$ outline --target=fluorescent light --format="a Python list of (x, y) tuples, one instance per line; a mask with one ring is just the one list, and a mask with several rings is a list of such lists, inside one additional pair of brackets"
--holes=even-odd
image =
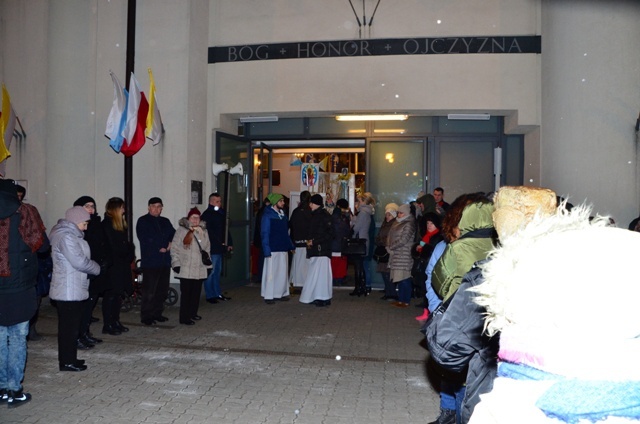
[(404, 129), (374, 129), (374, 133), (394, 134), (404, 134), (406, 130)]
[(249, 123), (270, 122), (278, 122), (278, 116), (250, 116), (246, 117), (240, 117), (239, 119), (241, 123)]
[(340, 115), (336, 116), (336, 120), (341, 121), (385, 121), (396, 120), (403, 121), (408, 119), (408, 115), (404, 114), (387, 114), (385, 115)]
[(459, 113), (461, 114), (448, 114), (448, 116), (447, 116), (449, 120), (489, 120), (491, 117), (491, 115), (486, 113), (474, 114), (468, 113), (470, 114)]

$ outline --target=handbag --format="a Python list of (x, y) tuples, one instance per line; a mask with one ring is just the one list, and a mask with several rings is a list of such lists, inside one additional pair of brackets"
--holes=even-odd
[(376, 247), (373, 253), (373, 259), (377, 261), (375, 262), (382, 263), (388, 263), (389, 259), (389, 252), (387, 251), (385, 246), (376, 246)]
[(354, 238), (342, 238), (341, 253), (347, 256), (366, 256), (366, 239)]
[(202, 249), (202, 248), (198, 240), (194, 234), (194, 239), (195, 239), (199, 247), (201, 255), (202, 264), (208, 267), (212, 265), (212, 261), (210, 256), (209, 253)]

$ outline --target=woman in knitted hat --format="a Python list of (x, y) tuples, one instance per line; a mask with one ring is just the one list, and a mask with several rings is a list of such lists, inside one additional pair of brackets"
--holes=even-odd
[(201, 252), (203, 250), (210, 254), (210, 242), (205, 222), (200, 220), (201, 212), (195, 207), (188, 212), (186, 217), (179, 220), (179, 224), (173, 237), (171, 253), (171, 265), (173, 270), (180, 282), (180, 302), (179, 323), (186, 325), (193, 325), (202, 318), (198, 315), (198, 310), (201, 293), (202, 285), (208, 274), (207, 269), (213, 265), (204, 265)]
[(397, 285), (398, 295), (398, 301), (392, 304), (400, 308), (408, 307), (410, 302), (412, 291), (412, 279), (411, 272), (413, 265), (413, 260), (411, 255), (411, 251), (416, 232), (416, 221), (413, 215), (409, 204), (403, 204), (398, 208), (396, 222), (391, 228), (389, 234), (387, 248), (390, 253), (389, 265), (391, 281)]
[(87, 227), (91, 215), (81, 206), (75, 206), (66, 211), (64, 219), (60, 219), (53, 228), (49, 237), (51, 242), (53, 266), (52, 280), (49, 294), (50, 298), (57, 301), (58, 325), (58, 358), (60, 371), (81, 371), (86, 370), (87, 366), (77, 358), (77, 341), (79, 337), (81, 316), (85, 308), (85, 303), (89, 295), (88, 289), (89, 285), (88, 275), (98, 275), (100, 271), (100, 265), (90, 259), (90, 249), (88, 244), (83, 238), (83, 232)]
[[(376, 271), (381, 274), (384, 284), (384, 295), (380, 298), (383, 300), (397, 300), (398, 298), (395, 285), (390, 281), (389, 260), (389, 255), (386, 249), (388, 241), (388, 236), (392, 226), (396, 221), (397, 213), (399, 206), (395, 203), (390, 203), (385, 206), (385, 216), (375, 240), (376, 248), (374, 252), (374, 259), (378, 260)], [(375, 253), (379, 251), (379, 255)]]
[(107, 238), (109, 247), (112, 253), (112, 264), (106, 271), (106, 285), (102, 303), (103, 317), (103, 334), (119, 335), (130, 330), (120, 322), (120, 313), (122, 302), (122, 296), (126, 293), (130, 294), (133, 290), (132, 281), (131, 265), (135, 258), (135, 249), (132, 243), (128, 241), (127, 230), (128, 226), (124, 216), (125, 212), (125, 201), (118, 197), (113, 197), (106, 202), (104, 219), (101, 224)]

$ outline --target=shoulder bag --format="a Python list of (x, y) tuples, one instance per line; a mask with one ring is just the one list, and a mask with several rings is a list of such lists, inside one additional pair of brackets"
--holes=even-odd
[(208, 267), (212, 265), (212, 261), (209, 253), (202, 249), (202, 248), (197, 238), (194, 233), (194, 238), (198, 244), (201, 255), (202, 264)]

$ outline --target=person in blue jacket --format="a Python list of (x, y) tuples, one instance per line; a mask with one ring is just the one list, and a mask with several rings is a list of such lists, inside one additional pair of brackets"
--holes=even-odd
[(288, 233), (288, 220), (284, 210), (285, 201), (282, 195), (277, 193), (269, 193), (268, 198), (271, 206), (265, 209), (261, 222), (261, 237), (263, 254), (265, 258), (261, 286), (261, 295), (267, 304), (274, 304), (276, 300), (289, 301), (288, 268), (288, 253), (295, 249)]

